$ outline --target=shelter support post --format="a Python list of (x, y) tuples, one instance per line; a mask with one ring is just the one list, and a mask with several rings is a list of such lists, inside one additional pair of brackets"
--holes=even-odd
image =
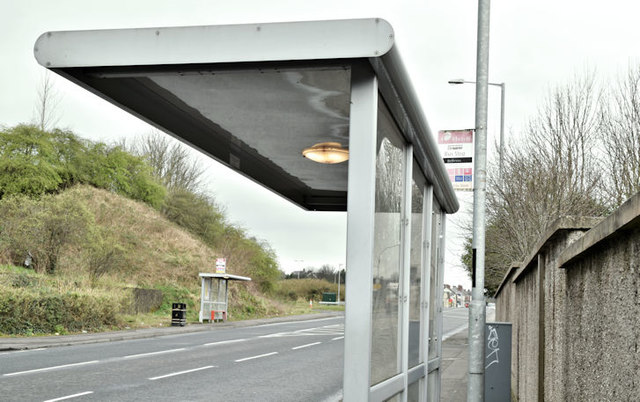
[(351, 81), (351, 100), (349, 142), (350, 155), (348, 177), (347, 236), (347, 265), (349, 269), (349, 279), (346, 283), (345, 342), (343, 391), (344, 401), (368, 401), (370, 385), (371, 321), (373, 274), (374, 223), (377, 119), (378, 85), (376, 76), (369, 69), (353, 66)]

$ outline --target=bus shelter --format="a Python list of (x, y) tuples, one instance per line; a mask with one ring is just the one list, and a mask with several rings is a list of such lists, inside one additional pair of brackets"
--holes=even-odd
[(226, 321), (228, 316), (228, 287), (229, 281), (237, 280), (242, 281), (251, 281), (251, 278), (247, 277), (222, 273), (200, 273), (199, 276), (201, 279), (201, 303), (199, 315), (199, 320), (201, 323), (205, 321), (214, 322), (219, 320)]
[(40, 64), (179, 139), (305, 209), (316, 211), (347, 211), (347, 267), (343, 394), (345, 401), (391, 401), (439, 400), (441, 354), (443, 254), (446, 214), (456, 212), (459, 205), (432, 134), (399, 55), (393, 28), (383, 19), (347, 20), (212, 26), (49, 32), (40, 36), (33, 51)]

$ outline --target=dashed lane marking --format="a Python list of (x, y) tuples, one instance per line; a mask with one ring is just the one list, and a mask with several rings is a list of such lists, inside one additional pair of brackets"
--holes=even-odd
[(29, 370), (17, 372), (3, 374), (3, 376), (12, 376), (16, 375), (32, 373), (39, 372), (54, 370), (64, 368), (86, 365), (98, 363), (98, 359), (93, 361), (91, 361), (62, 365), (49, 367)]
[(217, 366), (206, 366), (202, 367), (178, 372), (171, 373), (164, 375), (148, 378), (148, 379), (152, 381), (165, 378), (181, 375), (208, 369), (216, 367)]
[(272, 353), (268, 353), (250, 357), (239, 359), (235, 360), (235, 362), (242, 362), (255, 359), (266, 357), (278, 354), (278, 352), (270, 352)]
[(212, 346), (219, 345), (236, 343), (240, 342), (247, 341), (247, 339), (234, 339), (236, 340), (231, 340), (221, 341), (209, 343), (204, 344), (203, 346)]
[(323, 343), (321, 342), (315, 342), (313, 343), (307, 344), (291, 348), (291, 350), (296, 350), (305, 348), (317, 345)]
[(176, 349), (173, 349), (160, 351), (145, 353), (129, 355), (123, 357), (124, 359), (128, 359), (142, 357), (156, 355), (168, 353), (171, 353), (185, 350), (185, 348), (180, 348)]
[(44, 401), (45, 402), (53, 402), (70, 399), (86, 395), (92, 394), (94, 392), (92, 391), (87, 391), (85, 392), (79, 393), (71, 395), (69, 395), (57, 398)]

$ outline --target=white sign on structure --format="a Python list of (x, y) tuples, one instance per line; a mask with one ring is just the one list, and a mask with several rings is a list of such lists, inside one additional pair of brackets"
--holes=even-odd
[(474, 130), (470, 129), (468, 130), (443, 130), (438, 133), (438, 142), (440, 151), (442, 156), (450, 179), (453, 185), (455, 191), (473, 191), (473, 165), (474, 143), (473, 138)]
[(222, 274), (226, 273), (226, 258), (217, 258), (216, 261), (216, 273), (222, 273)]

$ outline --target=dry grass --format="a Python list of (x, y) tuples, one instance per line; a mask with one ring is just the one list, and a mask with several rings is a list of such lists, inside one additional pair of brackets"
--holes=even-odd
[[(85, 186), (78, 186), (69, 191), (84, 201), (95, 216), (95, 221), (113, 240), (125, 249), (124, 262), (117, 272), (113, 272), (105, 276), (121, 281), (125, 280), (131, 286), (149, 286), (160, 283), (185, 285), (198, 282), (198, 273), (210, 270), (214, 264), (216, 253), (196, 238), (165, 218), (154, 209), (145, 204), (124, 198), (107, 191)], [(61, 270), (74, 273), (78, 267), (72, 255), (67, 255), (63, 261), (68, 264), (61, 264)]]
[[(199, 308), (200, 287), (199, 272), (212, 272), (217, 253), (197, 238), (163, 217), (159, 212), (145, 204), (121, 197), (108, 191), (86, 186), (78, 186), (67, 190), (67, 194), (84, 203), (95, 219), (95, 228), (106, 239), (124, 250), (120, 264), (97, 278), (90, 273), (86, 249), (80, 246), (67, 247), (60, 257), (56, 275), (38, 274), (22, 268), (0, 266), (0, 295), (20, 297), (24, 301), (43, 298), (70, 303), (69, 295), (79, 295), (81, 302), (77, 302), (78, 317), (89, 315), (79, 309), (107, 300), (114, 305), (115, 319), (105, 311), (104, 326), (96, 322), (84, 325), (67, 324), (63, 330), (73, 331), (73, 327), (90, 329), (133, 328), (170, 325), (171, 302), (185, 302), (189, 304), (188, 322), (196, 322)], [(230, 320), (238, 320), (294, 314), (305, 314), (319, 308), (318, 304), (312, 309), (308, 306), (309, 295), (318, 301), (322, 291), (331, 291), (331, 284), (324, 281), (291, 281), (280, 281), (280, 292), (273, 293), (280, 301), (262, 293), (255, 282), (230, 284)], [(120, 312), (128, 310), (124, 306), (130, 302), (130, 293), (124, 289), (132, 287), (160, 288), (164, 295), (164, 305), (153, 314), (126, 315)], [(60, 326), (54, 321), (32, 326), (34, 333)], [(17, 324), (28, 320), (28, 308), (11, 316)], [(24, 325), (17, 331), (4, 333), (29, 334), (30, 327)], [(244, 274), (249, 267), (237, 266), (230, 273)]]

